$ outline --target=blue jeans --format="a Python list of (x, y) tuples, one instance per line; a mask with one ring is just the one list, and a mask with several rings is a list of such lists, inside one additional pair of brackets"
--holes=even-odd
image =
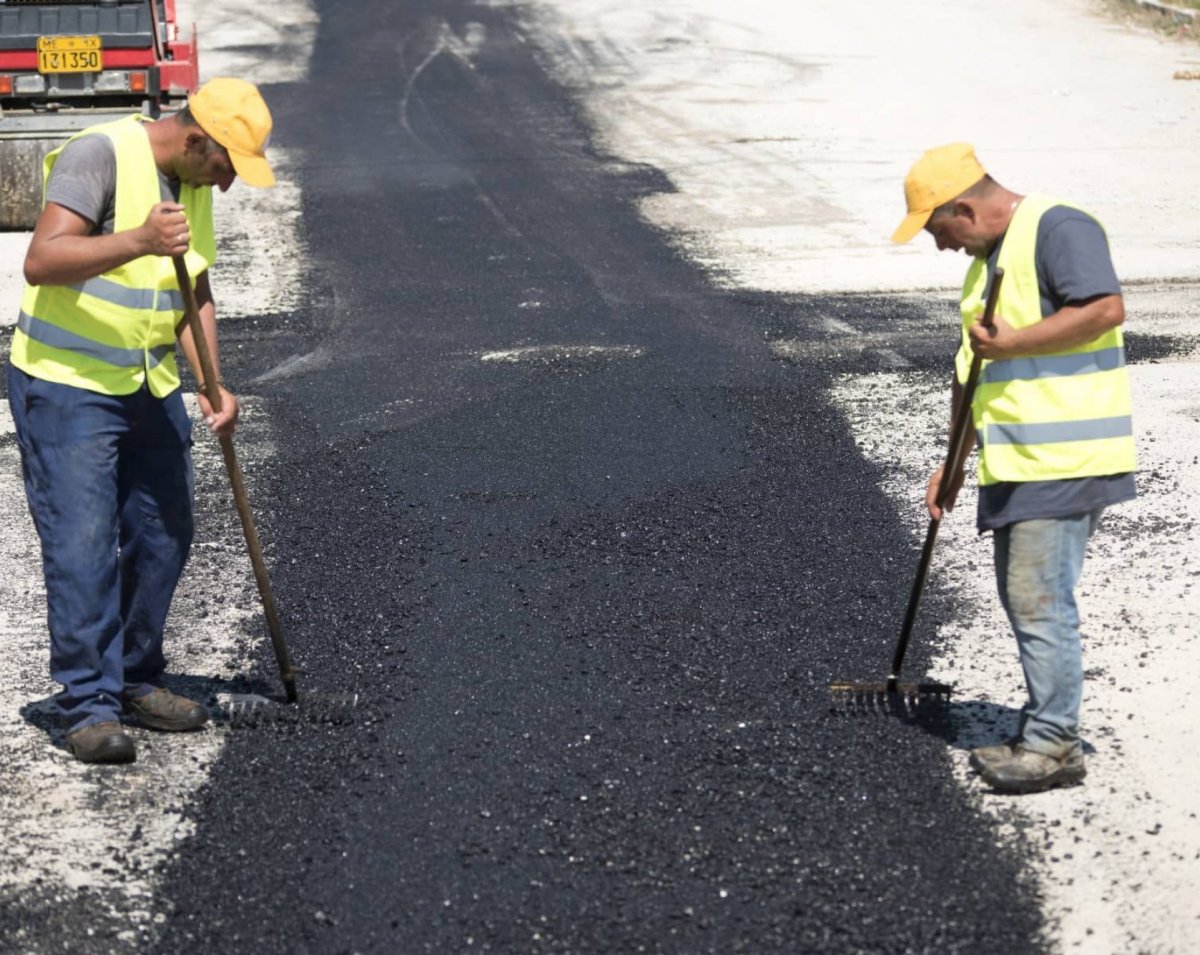
[(1058, 757), (1079, 749), (1078, 725), (1083, 679), (1079, 618), (1074, 591), (1082, 569), (1087, 542), (1100, 520), (1103, 508), (1062, 518), (1030, 520), (1015, 523), (994, 531), (994, 559), (1000, 598), (1016, 636), (1029, 697), (1021, 712), (1019, 736), (1028, 749)]
[(41, 542), (51, 644), (51, 677), (63, 687), (55, 702), (68, 730), (118, 718), (123, 695), (140, 695), (157, 685), (164, 670), (163, 631), (169, 605), (189, 552), (193, 532), (191, 426), (179, 389), (161, 400), (144, 388), (131, 395), (112, 396), (34, 378), (9, 365), (8, 389), (29, 505)]

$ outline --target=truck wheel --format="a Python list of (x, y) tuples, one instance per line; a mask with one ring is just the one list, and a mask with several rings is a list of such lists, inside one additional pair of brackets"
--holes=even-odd
[(42, 201), (42, 161), (47, 154), (62, 143), (62, 139), (13, 139), (0, 142), (0, 230), (25, 230), (32, 229), (40, 212)]

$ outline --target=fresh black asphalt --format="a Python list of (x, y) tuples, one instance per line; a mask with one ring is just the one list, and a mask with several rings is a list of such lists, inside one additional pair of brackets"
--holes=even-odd
[[(317, 0), (320, 26), (309, 79), (263, 90), (276, 113), (275, 143), (294, 152), (309, 254), (304, 308), (229, 328), (225, 377), (269, 408), (277, 456), (248, 476), (286, 629), (311, 694), (356, 690), (365, 702), (358, 724), (237, 731), (192, 808), (196, 829), (164, 875), (158, 902), (167, 912), (154, 953), (768, 952), (1013, 953), (1042, 950), (1039, 902), (1019, 845), (1007, 847), (952, 777), (953, 742), (945, 725), (830, 713), (828, 683), (883, 676), (917, 557), (913, 534), (877, 487), (890, 462), (863, 460), (827, 392), (832, 372), (863, 371), (858, 359), (780, 362), (766, 344), (781, 327), (810, 336), (837, 300), (728, 292), (637, 216), (638, 199), (672, 187), (660, 173), (603, 155), (571, 97), (548, 78), (508, 6), (453, 0)], [(953, 612), (953, 593), (930, 593), (908, 667), (919, 677), (937, 620)], [(546, 353), (539, 360), (483, 361), (487, 352), (531, 346), (603, 346), (624, 351)], [(866, 300), (861, 320), (903, 329), (918, 318), (885, 300)], [(908, 356), (916, 365), (950, 372), (950, 347)], [(267, 648), (256, 664), (263, 688), (275, 684)]]

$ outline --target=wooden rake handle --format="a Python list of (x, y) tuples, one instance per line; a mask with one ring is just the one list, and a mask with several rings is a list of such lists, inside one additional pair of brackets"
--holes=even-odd
[[(972, 362), (951, 427), (951, 438), (935, 503), (941, 510), (949, 499), (957, 476), (962, 472), (973, 445), (969, 438), (973, 419), (971, 407), (981, 371), (982, 359), (977, 354), (973, 354)], [(987, 328), (993, 327), (995, 311), (1001, 285), (1005, 274), (1002, 268), (996, 267), (980, 324)]]
[[(950, 443), (936, 498), (937, 507), (943, 511), (973, 444), (968, 438), (972, 424), (971, 406), (980, 374), (982, 358), (975, 354), (952, 422)], [(917, 615), (940, 524), (940, 518), (931, 517), (911, 591), (900, 635), (895, 648), (887, 684), (888, 693), (897, 693), (898, 680)], [(1004, 275), (1003, 269), (996, 268), (981, 321), (985, 327), (992, 327), (999, 291)]]
[[(288, 702), (297, 703), (296, 678), (297, 670), (282, 632), (266, 566), (231, 435), (219, 435), (218, 439), (261, 599), (270, 637)], [(215, 413), (222, 410), (221, 393), (199, 312), (194, 290), (182, 255), (172, 259), (184, 304), (184, 320), (191, 331), (206, 389), (206, 394)]]

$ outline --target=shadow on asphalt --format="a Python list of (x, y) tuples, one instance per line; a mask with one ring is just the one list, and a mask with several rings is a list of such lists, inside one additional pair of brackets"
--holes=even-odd
[[(240, 678), (230, 680), (217, 677), (186, 674), (173, 674), (165, 678), (164, 685), (173, 692), (205, 704), (219, 721), (222, 711), (219, 701), (221, 696), (237, 694), (256, 694), (266, 697), (278, 691), (264, 680)], [(61, 725), (55, 705), (55, 693), (22, 705), (19, 711), (26, 723), (44, 733), (55, 747), (64, 748), (65, 731)]]

